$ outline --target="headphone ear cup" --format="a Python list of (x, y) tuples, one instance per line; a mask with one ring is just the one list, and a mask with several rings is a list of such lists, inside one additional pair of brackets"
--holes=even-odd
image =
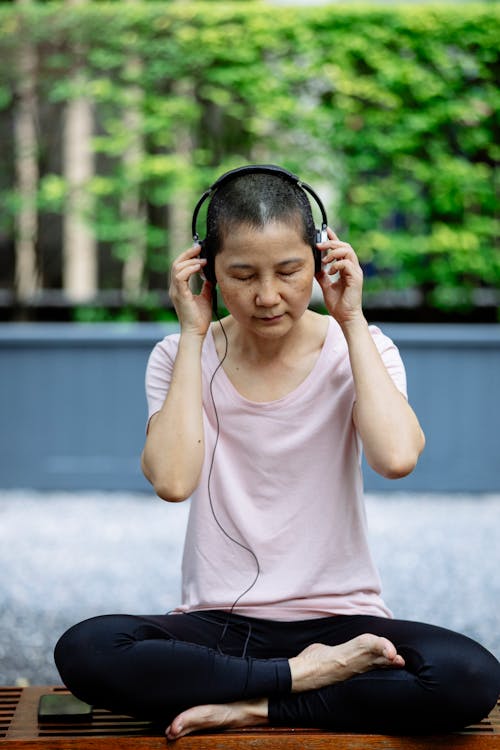
[[(313, 251), (315, 270), (315, 274), (319, 273), (322, 268), (322, 262), (321, 264), (322, 256), (322, 252), (315, 246), (312, 247)], [(316, 243), (320, 243), (327, 240), (326, 230), (316, 229)]]
[(201, 249), (199, 255), (200, 259), (206, 259), (207, 263), (203, 269), (203, 274), (207, 280), (215, 286), (217, 282), (216, 283), (215, 270), (215, 261), (214, 257), (209, 248), (209, 244), (206, 239), (199, 242)]
[(321, 258), (322, 258), (321, 251), (317, 248), (313, 248), (314, 264), (315, 270), (315, 274), (319, 273), (321, 271), (322, 267)]

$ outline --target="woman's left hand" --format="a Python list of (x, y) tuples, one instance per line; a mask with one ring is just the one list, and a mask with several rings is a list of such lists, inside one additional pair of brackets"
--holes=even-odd
[[(318, 244), (317, 248), (323, 252), (322, 264), (324, 268), (317, 274), (316, 278), (322, 289), (326, 306), (329, 312), (337, 321), (341, 325), (363, 315), (362, 308), (362, 297), (363, 273), (357, 257), (351, 245), (340, 240), (332, 229), (327, 228), (328, 240)], [(338, 272), (339, 277), (332, 281), (332, 277)]]

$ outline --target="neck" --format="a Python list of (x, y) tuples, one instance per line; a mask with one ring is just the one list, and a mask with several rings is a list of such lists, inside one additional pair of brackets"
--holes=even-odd
[(295, 352), (302, 341), (307, 340), (309, 328), (309, 311), (306, 311), (302, 317), (288, 333), (278, 338), (269, 338), (253, 335), (243, 328), (231, 317), (226, 318), (223, 323), (229, 342), (229, 350), (239, 358), (256, 364), (259, 363), (263, 365), (274, 362), (278, 359), (285, 357), (288, 353)]

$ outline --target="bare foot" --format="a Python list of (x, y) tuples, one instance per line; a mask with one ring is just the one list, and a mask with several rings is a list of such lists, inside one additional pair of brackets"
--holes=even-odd
[(188, 709), (177, 716), (167, 728), (165, 733), (168, 740), (175, 740), (194, 731), (213, 728), (258, 726), (267, 724), (268, 716), (268, 699), (254, 699), (256, 700), (243, 701), (230, 703), (198, 706)]
[(318, 688), (348, 679), (354, 676), (376, 668), (403, 668), (405, 664), (403, 657), (397, 654), (396, 648), (388, 639), (370, 634), (363, 634), (345, 643), (335, 646), (328, 646), (321, 644), (312, 644), (295, 657), (289, 660), (292, 678), (292, 692), (299, 692)]
[[(404, 667), (405, 662), (388, 639), (370, 634), (364, 634), (337, 646), (328, 646), (321, 644), (312, 644), (295, 657), (289, 660), (292, 679), (292, 692), (300, 692), (323, 687), (349, 678), (376, 668), (399, 668)], [(268, 702), (266, 698), (222, 704), (195, 706), (179, 714), (165, 731), (168, 740), (173, 741), (194, 731), (215, 728), (234, 727), (247, 727), (268, 724)]]

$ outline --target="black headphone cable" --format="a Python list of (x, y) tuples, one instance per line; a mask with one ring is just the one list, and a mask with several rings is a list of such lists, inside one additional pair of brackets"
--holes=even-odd
[[(221, 368), (228, 354), (228, 338), (221, 319), (216, 309), (216, 316), (222, 331), (225, 342), (224, 354), (211, 377), (209, 385), (209, 390), (216, 420), (216, 436), (212, 453), (207, 482), (208, 497), (211, 511), (214, 519), (221, 532), (231, 541), (246, 551), (253, 557), (256, 567), (256, 572), (255, 577), (251, 583), (236, 599), (229, 610), (222, 634), (216, 646), (221, 653), (220, 645), (225, 637), (230, 620), (235, 608), (238, 603), (255, 585), (260, 575), (260, 566), (258, 558), (252, 549), (233, 537), (223, 526), (216, 514), (211, 491), (211, 482), (215, 459), (215, 455), (220, 435), (220, 423), (214, 396), (213, 391), (213, 383), (216, 375)], [(249, 633), (245, 644), (243, 656), (245, 654), (251, 632), (251, 625), (249, 625)]]

